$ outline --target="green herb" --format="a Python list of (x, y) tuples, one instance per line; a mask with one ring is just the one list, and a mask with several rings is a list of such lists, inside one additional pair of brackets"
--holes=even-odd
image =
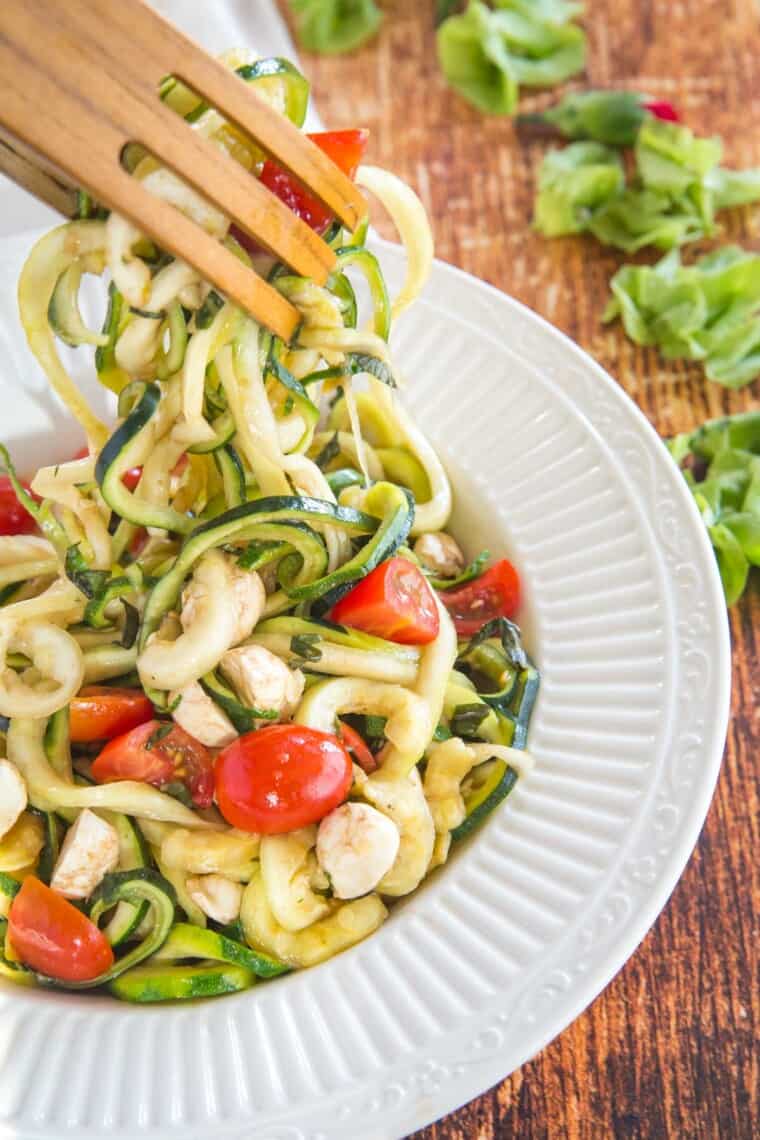
[(350, 52), (361, 46), (376, 34), (382, 20), (382, 14), (373, 0), (290, 0), (290, 6), (294, 15), (298, 40), (305, 50), (318, 53), (331, 54)]
[(744, 591), (751, 567), (760, 565), (760, 412), (750, 412), (708, 422), (694, 432), (681, 434), (669, 441), (668, 447), (691, 489), (714, 548), (728, 606), (738, 600)]
[(495, 11), (477, 0), (471, 0), (464, 14), (449, 16), (440, 26), (437, 33), (438, 58), (446, 79), (463, 96), (482, 111), (498, 114), (512, 114), (517, 103), (520, 85), (546, 87), (559, 83), (582, 70), (585, 62), (585, 34), (569, 21), (580, 12), (582, 6), (553, 0), (495, 0)]
[(320, 469), (324, 470), (330, 462), (340, 454), (340, 447), (337, 430), (327, 442), (316, 457), (315, 462)]
[(79, 543), (68, 548), (66, 552), (64, 566), (66, 575), (70, 580), (87, 598), (92, 599), (103, 590), (110, 576), (108, 571), (98, 570), (91, 570), (80, 549)]
[(288, 416), (293, 410), (295, 406), (295, 402), (292, 395), (288, 395), (284, 403), (283, 408), (283, 412), (285, 416)]
[(287, 544), (275, 541), (263, 541), (251, 540), (241, 552), (237, 552), (237, 563), (240, 568), (246, 570), (251, 570), (274, 560), (275, 552), (284, 551)]
[(612, 296), (602, 318), (608, 322), (620, 317), (630, 338), (640, 345), (656, 345), (666, 358), (698, 360), (703, 363), (707, 377), (728, 387), (743, 387), (760, 373), (760, 255), (730, 245), (704, 256), (691, 266), (682, 265), (678, 250), (673, 250), (654, 266), (623, 266), (611, 281)]
[(208, 328), (224, 304), (224, 298), (213, 289), (208, 294), (202, 306), (197, 311), (195, 317), (195, 325), (196, 329), (201, 330)]
[(627, 91), (590, 91), (568, 94), (555, 106), (541, 113), (526, 114), (516, 117), (517, 128), (548, 128), (571, 140), (589, 140), (609, 145), (632, 146), (647, 112), (641, 95)]
[(194, 807), (191, 795), (185, 784), (179, 781), (173, 781), (160, 786), (160, 791), (174, 798), (186, 806), (190, 808)]
[(436, 742), (443, 742), (451, 738), (453, 734), (449, 727), (439, 722), (433, 734), (433, 740)]
[(451, 589), (462, 585), (480, 576), (486, 564), (490, 558), (489, 550), (484, 550), (458, 575), (453, 578), (439, 578), (432, 575), (427, 575), (430, 585), (439, 590)]
[(347, 353), (342, 366), (342, 373), (353, 376), (366, 373), (371, 375), (393, 389), (397, 386), (390, 368), (379, 358), (364, 353)]
[(450, 731), (453, 736), (469, 738), (476, 736), (482, 722), (489, 716), (491, 709), (489, 705), (480, 702), (457, 706), (454, 710), (450, 720)]
[(39, 503), (19, 479), (7, 448), (0, 443), (0, 474), (6, 475), (9, 479), (16, 498), (19, 503), (35, 521), (45, 535), (62, 554), (68, 546), (68, 539), (63, 528), (54, 517), (49, 499)]
[(173, 722), (166, 722), (159, 725), (150, 735), (143, 746), (145, 750), (150, 751), (159, 745), (172, 731), (174, 727)]
[(306, 661), (316, 662), (320, 660), (322, 656), (322, 652), (317, 646), (321, 639), (318, 634), (301, 634), (292, 637), (290, 643), (290, 650), (296, 656)]
[(124, 624), (121, 639), (121, 644), (123, 648), (131, 648), (135, 643), (139, 631), (140, 619), (139, 613), (135, 606), (123, 599), (122, 600), (122, 605), (124, 612)]
[(459, 660), (467, 657), (469, 653), (490, 638), (497, 638), (500, 642), (508, 663), (517, 669), (524, 669), (528, 663), (527, 656), (522, 646), (520, 629), (517, 625), (506, 618), (502, 617), (487, 621), (471, 639), (459, 654)]
[(163, 320), (166, 315), (165, 311), (155, 311), (144, 309), (134, 306), (130, 306), (129, 311), (135, 315), (146, 319), (157, 320)]

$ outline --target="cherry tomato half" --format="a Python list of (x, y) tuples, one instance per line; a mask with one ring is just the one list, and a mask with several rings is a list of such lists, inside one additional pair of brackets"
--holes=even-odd
[(106, 937), (97, 926), (66, 899), (33, 876), (27, 876), (11, 904), (8, 918), (10, 943), (21, 961), (33, 970), (61, 981), (90, 981), (109, 969), (114, 960), (112, 948)]
[(110, 740), (153, 718), (153, 705), (141, 690), (101, 686), (84, 687), (70, 703), (70, 739), (76, 743), (88, 743), (99, 740)]
[[(272, 160), (264, 162), (260, 181), (310, 226), (317, 231), (325, 229), (332, 220), (332, 213), (298, 184), (289, 173)], [(353, 178), (364, 154), (369, 134), (365, 129), (348, 130), (314, 133), (307, 135), (344, 173)]]
[(520, 598), (520, 581), (516, 569), (508, 560), (504, 559), (496, 563), (477, 578), (456, 589), (439, 591), (439, 596), (452, 618), (458, 635), (471, 638), (486, 622), (499, 617), (512, 618), (518, 609)]
[[(0, 475), (0, 535), (14, 535), (32, 533), (36, 528), (36, 523), (34, 519), (18, 501), (10, 479), (7, 475)], [(28, 483), (23, 482), (23, 487), (32, 493)]]
[(354, 586), (332, 609), (332, 620), (370, 634), (403, 644), (418, 645), (427, 644), (435, 639), (439, 630), (439, 615), (431, 589), (421, 571), (412, 562), (400, 557), (393, 557), (379, 566)]
[(268, 726), (240, 737), (218, 754), (215, 771), (217, 803), (224, 818), (235, 827), (262, 834), (280, 834), (317, 822), (346, 799), (351, 786), (353, 776), (351, 759), (345, 747), (334, 735), (300, 725), (287, 724)]
[(338, 729), (338, 735), (355, 762), (368, 774), (376, 770), (379, 762), (357, 730), (345, 723), (339, 720)]
[(99, 783), (127, 780), (143, 781), (161, 787), (174, 783), (185, 784), (194, 804), (200, 807), (210, 807), (213, 800), (214, 788), (213, 760), (207, 748), (177, 725), (150, 719), (110, 741), (101, 751), (91, 766), (91, 776)]
[[(134, 492), (141, 478), (143, 469), (141, 466), (136, 466), (124, 472), (121, 480), (123, 484), (130, 492)], [(170, 474), (174, 476), (180, 476), (187, 466), (188, 462), (187, 453), (183, 453), (175, 465)], [(89, 454), (89, 449), (86, 446), (75, 455), (74, 459), (79, 459), (86, 458)]]

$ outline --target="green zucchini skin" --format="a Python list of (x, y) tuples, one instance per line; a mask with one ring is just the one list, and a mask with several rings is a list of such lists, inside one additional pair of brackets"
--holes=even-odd
[(460, 841), (471, 835), (509, 794), (517, 783), (518, 775), (514, 769), (503, 761), (497, 761), (493, 780), (489, 780), (484, 796), (476, 797), (469, 805), (465, 799), (467, 811), (466, 819), (451, 832), (452, 841)]
[(245, 473), (239, 455), (233, 446), (227, 443), (212, 452), (216, 466), (222, 479), (224, 495), (228, 509), (236, 508), (246, 502), (246, 484)]
[(385, 341), (389, 340), (391, 324), (391, 306), (385, 279), (376, 256), (364, 246), (347, 246), (336, 251), (336, 271), (341, 273), (352, 265), (361, 271), (367, 282), (371, 295), (374, 308), (374, 332)]
[(164, 614), (174, 606), (180, 594), (183, 582), (197, 560), (209, 549), (230, 542), (269, 536), (260, 529), (266, 524), (324, 523), (337, 526), (351, 534), (372, 534), (378, 529), (381, 520), (357, 510), (314, 498), (289, 496), (263, 498), (242, 504), (200, 525), (186, 538), (173, 566), (154, 586), (146, 601), (139, 643), (140, 652), (144, 648), (148, 638), (157, 628)]
[(135, 525), (157, 527), (171, 532), (186, 533), (193, 527), (194, 521), (190, 516), (181, 514), (170, 507), (155, 506), (140, 498), (138, 494), (129, 491), (122, 482), (122, 475), (132, 467), (142, 465), (143, 457), (140, 436), (157, 410), (160, 400), (160, 390), (157, 384), (147, 384), (139, 401), (105, 444), (96, 462), (95, 476), (103, 496), (109, 507), (121, 518)]
[(142, 1004), (215, 997), (248, 989), (255, 982), (255, 975), (241, 966), (227, 963), (209, 963), (174, 965), (162, 963), (148, 964), (130, 969), (111, 982), (108, 987), (111, 994), (121, 1000)]
[(234, 439), (236, 432), (236, 428), (233, 416), (229, 411), (223, 411), (212, 421), (211, 426), (215, 434), (213, 439), (196, 444), (188, 448), (189, 452), (195, 454), (203, 454), (214, 452)]
[[(121, 813), (109, 813), (108, 820), (117, 831), (120, 850), (119, 866), (122, 871), (131, 871), (149, 867), (149, 859), (147, 846), (136, 822), (131, 818)], [(144, 898), (138, 905), (123, 901), (119, 902), (104, 931), (112, 946), (118, 946), (127, 941), (137, 930), (146, 916), (149, 908), (149, 902)]]
[(44, 830), (44, 844), (39, 857), (36, 874), (43, 882), (49, 885), (60, 851), (65, 832), (63, 821), (53, 812), (34, 812), (42, 819)]
[(392, 484), (377, 483), (372, 489), (371, 494), (382, 491), (385, 502), (385, 510), (380, 524), (370, 539), (354, 557), (327, 576), (300, 586), (285, 588), (290, 597), (298, 601), (312, 601), (329, 595), (331, 606), (337, 599), (336, 590), (340, 589), (342, 594), (357, 581), (367, 575), (381, 563), (393, 555), (405, 541), (412, 527), (414, 516), (413, 500), (403, 489)]
[(173, 887), (157, 871), (145, 867), (107, 874), (90, 899), (89, 918), (97, 924), (101, 917), (120, 902), (126, 902), (138, 908), (145, 901), (152, 912), (153, 924), (143, 940), (114, 962), (108, 970), (91, 980), (80, 982), (61, 982), (38, 974), (38, 978), (44, 985), (73, 990), (93, 989), (109, 984), (121, 974), (131, 969), (156, 952), (166, 940), (174, 922), (176, 909), (176, 897)]
[(254, 709), (244, 705), (238, 700), (234, 692), (221, 681), (216, 672), (212, 671), (204, 675), (199, 682), (206, 693), (226, 714), (237, 731), (242, 735), (255, 730), (259, 721), (276, 721), (279, 715), (278, 710)]
[(326, 473), (326, 479), (333, 493), (337, 498), (342, 490), (348, 487), (362, 484), (364, 476), (360, 472), (353, 468), (341, 468), (334, 471)]
[(155, 961), (174, 961), (186, 959), (209, 959), (241, 966), (261, 979), (278, 976), (290, 970), (287, 965), (230, 937), (225, 933), (187, 923), (176, 923), (165, 942), (155, 957)]

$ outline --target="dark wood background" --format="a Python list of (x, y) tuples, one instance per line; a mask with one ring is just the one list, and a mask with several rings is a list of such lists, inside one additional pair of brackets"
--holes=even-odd
[[(415, 1136), (413, 1140), (560, 1140), (666, 1138), (677, 1140), (743, 1140), (759, 1136), (758, 860), (760, 715), (758, 710), (760, 575), (756, 570), (751, 588), (730, 616), (735, 661), (732, 714), (722, 775), (701, 839), (671, 900), (635, 955), (593, 1005), (541, 1054), (480, 1098)], [(699, 366), (667, 362), (627, 341), (619, 326), (603, 329), (599, 322), (610, 277), (621, 260), (588, 238), (547, 241), (530, 231), (535, 174), (545, 144), (520, 143), (509, 120), (482, 117), (448, 89), (440, 77), (435, 54), (432, 0), (381, 0), (387, 18), (377, 41), (349, 58), (304, 57), (319, 109), (329, 126), (367, 125), (372, 131), (369, 158), (406, 178), (420, 192), (433, 220), (438, 255), (489, 281), (528, 304), (578, 341), (620, 382), (663, 436), (691, 428), (706, 417), (758, 406), (759, 383), (734, 394), (704, 380)], [(723, 135), (726, 165), (760, 165), (760, 7), (755, 0), (587, 0), (585, 23), (589, 38), (587, 75), (574, 85), (627, 87), (672, 100), (695, 131)], [(760, 251), (760, 208), (736, 210), (726, 217), (725, 237)], [(524, 100), (528, 108), (546, 105), (554, 96), (539, 95)]]

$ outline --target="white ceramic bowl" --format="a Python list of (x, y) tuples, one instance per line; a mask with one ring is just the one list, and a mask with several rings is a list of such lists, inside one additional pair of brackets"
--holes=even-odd
[[(407, 378), (406, 401), (449, 464), (457, 489), (455, 527), (474, 552), (483, 545), (516, 558), (528, 590), (524, 622), (544, 680), (529, 739), (537, 768), (433, 881), (401, 905), (375, 937), (328, 963), (233, 997), (182, 1007), (138, 1009), (104, 999), (4, 988), (0, 994), (0, 1136), (57, 1140), (61, 1137), (262, 1140), (387, 1140), (404, 1135), (472, 1098), (533, 1055), (589, 1003), (630, 955), (673, 890), (702, 825), (718, 771), (725, 733), (729, 692), (729, 649), (724, 601), (711, 550), (687, 489), (656, 435), (629, 399), (590, 358), (525, 307), (444, 264), (437, 264), (424, 298), (401, 322), (394, 339), (396, 356)], [(21, 244), (0, 266), (5, 436), (27, 463), (65, 455), (73, 440), (12, 324), (9, 307)], [(404, 266), (397, 247), (381, 247), (391, 287), (398, 284)]]

